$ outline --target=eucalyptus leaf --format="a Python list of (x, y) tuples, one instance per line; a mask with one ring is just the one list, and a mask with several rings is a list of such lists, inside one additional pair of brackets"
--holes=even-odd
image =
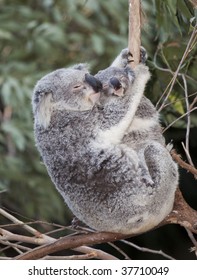
[(16, 147), (19, 151), (23, 151), (25, 148), (25, 143), (26, 143), (25, 139), (23, 135), (17, 127), (11, 122), (4, 122), (2, 125), (2, 130), (6, 133), (10, 135), (13, 141), (16, 146)]

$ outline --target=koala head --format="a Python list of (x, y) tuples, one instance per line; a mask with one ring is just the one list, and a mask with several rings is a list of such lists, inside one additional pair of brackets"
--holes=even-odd
[(80, 64), (70, 68), (57, 70), (45, 76), (40, 80), (37, 83), (34, 90), (32, 102), (33, 107), (33, 111), (35, 118), (36, 123), (45, 128), (47, 128), (50, 123), (51, 117), (54, 111), (58, 110), (77, 111), (83, 111), (90, 110), (98, 101), (100, 97), (100, 91), (102, 88), (102, 83), (89, 73), (86, 65)]
[(117, 99), (117, 97), (123, 98), (124, 96), (128, 94), (128, 89), (131, 87), (135, 77), (133, 70), (129, 67), (122, 68), (114, 67), (109, 67), (104, 70), (98, 72), (94, 77), (102, 83), (102, 95), (100, 99), (100, 103), (107, 101), (107, 100), (111, 101)]

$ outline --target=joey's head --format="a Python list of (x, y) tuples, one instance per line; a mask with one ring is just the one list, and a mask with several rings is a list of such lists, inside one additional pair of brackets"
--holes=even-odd
[(100, 91), (102, 88), (102, 83), (93, 76), (89, 74), (87, 67), (83, 64), (80, 64), (73, 67), (65, 69), (60, 69), (50, 73), (37, 82), (34, 91), (32, 101), (33, 111), (36, 123), (46, 129), (49, 126), (52, 114), (57, 110), (74, 111), (82, 111), (91, 110), (95, 104), (99, 101), (100, 95)]
[(114, 102), (112, 100), (117, 101), (117, 97), (122, 98), (127, 95), (129, 87), (130, 88), (131, 87), (135, 77), (134, 73), (130, 67), (121, 68), (115, 67), (109, 67), (104, 70), (98, 72), (95, 76), (95, 78), (101, 82), (103, 87), (102, 90), (102, 95), (100, 101), (102, 103), (106, 101), (106, 100)]

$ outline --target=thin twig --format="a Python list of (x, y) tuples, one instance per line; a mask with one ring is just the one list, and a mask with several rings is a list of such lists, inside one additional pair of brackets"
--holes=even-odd
[(166, 96), (162, 104), (158, 110), (160, 112), (163, 108), (172, 90), (176, 80), (178, 74), (180, 70), (182, 65), (188, 54), (191, 50), (191, 48), (194, 44), (194, 43), (196, 40), (197, 25), (195, 26), (188, 43), (184, 53), (178, 66), (176, 70), (172, 79), (171, 86), (170, 84), (170, 88), (167, 95)]
[(183, 168), (185, 169), (194, 175), (197, 175), (197, 169), (189, 164), (182, 160), (180, 154), (179, 156), (173, 148), (170, 153), (171, 153), (172, 158)]
[[(0, 240), (6, 240), (15, 241), (19, 241), (27, 243), (35, 244), (39, 245), (46, 244), (46, 242), (45, 238), (39, 237), (33, 237), (22, 235), (12, 233), (4, 229), (0, 228)], [(54, 242), (54, 239), (53, 240)]]
[[(190, 106), (190, 109), (192, 109), (197, 101), (197, 96), (196, 96)], [(191, 96), (191, 95), (190, 94), (190, 96)]]
[(93, 248), (86, 246), (79, 246), (81, 247), (74, 248), (71, 250), (78, 252), (80, 252), (86, 254), (94, 254), (94, 258), (98, 259), (107, 260), (115, 260), (119, 259), (110, 254), (98, 249)]
[(185, 146), (188, 153), (187, 154), (189, 155), (186, 155), (188, 158), (189, 163), (191, 164), (191, 159), (189, 149), (189, 143), (190, 129), (191, 123), (190, 112), (190, 108), (188, 96), (188, 89), (186, 80), (184, 75), (182, 73), (182, 77), (184, 85), (185, 100), (186, 104), (186, 109), (188, 113), (187, 116), (187, 122), (186, 135)]
[[(57, 239), (50, 237), (49, 239), (46, 234), (42, 234), (38, 237), (31, 237), (22, 235), (14, 234), (6, 230), (1, 227), (0, 230), (0, 235), (1, 233), (0, 239), (1, 243), (9, 240), (18, 241), (24, 242), (32, 244), (41, 245), (48, 244), (57, 240)], [(108, 260), (117, 259), (117, 258), (110, 254), (98, 249), (94, 249), (86, 246), (79, 246), (81, 247), (73, 248), (74, 251), (86, 254), (90, 254), (93, 253), (95, 257), (95, 258)], [(29, 231), (29, 227), (32, 233), (33, 232), (34, 232), (31, 227), (30, 227), (23, 223), (19, 220), (2, 209), (0, 209), (4, 216), (8, 218), (14, 222), (16, 221), (17, 222), (17, 226), (22, 226), (22, 227), (26, 226)], [(61, 226), (59, 225), (55, 225), (59, 227)], [(11, 224), (12, 226), (16, 224)], [(69, 228), (70, 230), (70, 227), (66, 227)]]
[[(163, 108), (165, 108), (172, 105), (172, 104), (176, 104), (178, 102), (185, 100), (185, 97), (181, 98), (179, 98), (174, 101), (172, 101), (168, 103), (165, 104)], [(197, 96), (196, 96), (190, 106), (190, 111), (192, 109), (197, 101)], [(189, 95), (187, 96), (189, 97), (193, 97), (191, 96), (197, 95), (197, 92), (195, 92)]]
[(42, 234), (38, 231), (28, 225), (27, 225), (21, 221), (1, 208), (0, 209), (0, 214), (2, 215), (13, 222), (13, 223), (21, 226), (26, 230), (32, 234), (36, 237), (48, 240), (49, 241), (53, 241), (53, 238), (50, 237), (46, 235)]
[(8, 241), (5, 241), (1, 240), (0, 243), (7, 246), (12, 247), (14, 247), (20, 249), (24, 251), (28, 251), (32, 249), (30, 248), (16, 243), (12, 243)]
[[(182, 145), (186, 155), (189, 162), (190, 166), (195, 168), (195, 167), (190, 156), (189, 152), (186, 148), (184, 143), (182, 141), (181, 143)], [(197, 175), (194, 175), (194, 178), (197, 179)]]
[(192, 112), (196, 110), (197, 108), (197, 107), (194, 107), (194, 108), (182, 115), (178, 118), (169, 124), (163, 131), (163, 133), (166, 131), (173, 125), (178, 121), (187, 115), (187, 114)]
[(108, 242), (109, 245), (115, 249), (122, 255), (124, 256), (125, 260), (127, 260), (131, 259), (125, 252), (116, 245), (114, 243), (110, 242)]
[(169, 259), (174, 260), (174, 258), (160, 250), (153, 250), (148, 248), (142, 247), (139, 246), (131, 242), (124, 240), (120, 240), (124, 243), (130, 246), (135, 248), (136, 249), (140, 251), (145, 252), (156, 254), (161, 255), (166, 258)]
[(92, 251), (92, 253), (81, 255), (64, 256), (46, 256), (41, 259), (43, 260), (81, 260), (92, 259), (96, 257), (96, 256)]
[[(154, 55), (153, 59), (153, 63), (152, 63), (156, 69), (161, 70), (159, 71), (167, 72), (173, 75), (176, 73), (170, 69), (172, 68), (166, 68), (162, 67), (157, 64), (157, 56), (160, 49), (161, 48), (157, 48), (157, 49)], [(177, 76), (181, 76), (183, 73), (185, 76), (185, 77), (195, 83), (197, 83), (197, 80), (184, 73), (179, 72), (177, 75)], [(157, 103), (157, 104), (156, 108), (160, 102), (162, 98), (165, 95), (165, 91), (160, 98)], [(181, 71), (182, 67), (183, 69), (185, 65), (182, 65), (180, 69)], [(165, 57), (164, 56), (164, 60), (167, 62)], [(171, 81), (168, 86), (169, 86), (172, 81)], [(168, 63), (167, 64), (168, 66)]]
[(194, 246), (191, 250), (191, 251), (195, 251), (196, 257), (197, 255), (197, 242), (192, 232), (186, 228), (184, 229), (187, 231), (188, 235)]

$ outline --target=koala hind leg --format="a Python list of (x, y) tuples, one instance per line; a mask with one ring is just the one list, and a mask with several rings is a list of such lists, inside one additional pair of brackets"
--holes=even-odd
[(144, 157), (151, 177), (156, 186), (157, 187), (162, 186), (160, 187), (166, 186), (167, 188), (178, 183), (178, 175), (177, 166), (171, 157), (168, 150), (163, 146), (159, 143), (155, 142), (150, 143), (152, 144), (148, 144), (144, 150)]
[(139, 163), (139, 167), (141, 170), (141, 180), (143, 184), (144, 182), (146, 186), (149, 186), (154, 187), (155, 184), (151, 177), (150, 172), (149, 174), (149, 169), (146, 162), (144, 154), (144, 150), (140, 150), (138, 153)]

